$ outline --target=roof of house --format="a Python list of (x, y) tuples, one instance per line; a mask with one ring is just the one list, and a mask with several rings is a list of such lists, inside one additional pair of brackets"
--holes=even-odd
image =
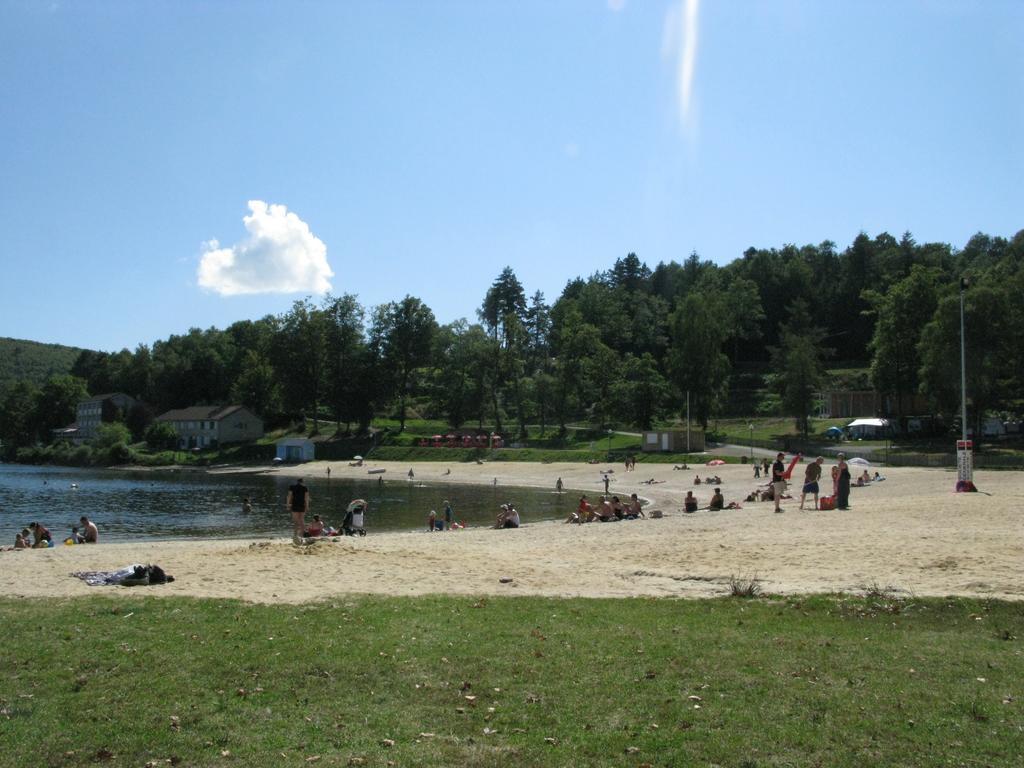
[(101, 402), (116, 397), (121, 397), (131, 399), (135, 399), (125, 393), (117, 392), (110, 393), (95, 395), (80, 401), (80, 403), (97, 402)]
[(167, 421), (183, 421), (206, 420), (218, 421), (245, 408), (241, 405), (216, 405), (214, 406), (194, 406), (182, 409), (170, 410), (158, 416), (156, 420)]

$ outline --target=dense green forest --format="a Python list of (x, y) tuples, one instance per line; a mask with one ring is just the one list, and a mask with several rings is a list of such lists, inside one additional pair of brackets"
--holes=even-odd
[(394, 415), (403, 427), (409, 415), (445, 420), (452, 428), (486, 425), (516, 438), (530, 423), (557, 430), (571, 422), (642, 427), (678, 418), (688, 399), (693, 419), (702, 424), (737, 407), (730, 395), (739, 380), (755, 375), (769, 392), (745, 406), (748, 412), (792, 416), (805, 431), (828, 367), (843, 364), (868, 368), (871, 385), (888, 397), (890, 416), (904, 416), (916, 393), (925, 396), (929, 411), (953, 427), (960, 401), (959, 313), (961, 277), (970, 281), (965, 293), (970, 419), (976, 423), (989, 412), (1020, 413), (1024, 379), (1024, 230), (1008, 238), (977, 234), (961, 250), (942, 243), (917, 243), (911, 235), (860, 235), (842, 251), (834, 243), (751, 250), (722, 267), (695, 254), (650, 268), (632, 252), (589, 276), (571, 279), (553, 303), (523, 287), (511, 268), (503, 269), (481, 299), (473, 318), (440, 326), (430, 308), (413, 295), (367, 309), (352, 295), (298, 300), (285, 314), (237, 322), (225, 329), (199, 329), (118, 353), (81, 351), (67, 374), (42, 383), (25, 378), (7, 386), (0, 401), (0, 435), (8, 449), (48, 438), (48, 429), (74, 420), (73, 402), (84, 393), (123, 391), (145, 402), (149, 413), (135, 414), (131, 425), (138, 438), (154, 413), (195, 404), (244, 403), (272, 424), (309, 419), (315, 432), (325, 418), (355, 432), (365, 431), (376, 414)]
[(73, 347), (7, 338), (0, 338), (0, 392), (4, 392), (11, 385), (19, 381), (26, 381), (41, 387), (51, 376), (69, 373), (78, 357), (83, 350)]

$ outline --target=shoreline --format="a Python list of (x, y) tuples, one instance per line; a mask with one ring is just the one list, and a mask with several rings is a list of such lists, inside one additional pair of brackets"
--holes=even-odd
[[(405, 482), (410, 465), (418, 482), (484, 486), (501, 485), (552, 488), (560, 476), (565, 486), (597, 496), (603, 489), (600, 470), (612, 469), (609, 492), (626, 498), (634, 492), (650, 501), (644, 510), (663, 509), (664, 518), (569, 526), (556, 521), (531, 522), (526, 509), (522, 529), (498, 531), (483, 527), (425, 535), (426, 531), (371, 532), (364, 538), (344, 537), (298, 548), (290, 542), (282, 519), (282, 538), (102, 543), (98, 545), (0, 552), (0, 596), (74, 598), (91, 594), (231, 598), (260, 603), (297, 604), (360, 594), (403, 595), (534, 595), (556, 597), (653, 597), (702, 598), (729, 594), (730, 580), (757, 578), (766, 593), (796, 594), (862, 591), (887, 587), (922, 596), (958, 595), (1024, 601), (1024, 486), (1018, 473), (988, 471), (975, 473), (981, 494), (953, 494), (955, 473), (944, 469), (890, 468), (885, 481), (854, 490), (848, 512), (797, 511), (798, 498), (784, 503), (785, 515), (772, 514), (772, 503), (743, 503), (743, 509), (681, 514), (684, 493), (692, 489), (704, 505), (713, 489), (692, 484), (694, 473), (721, 474), (726, 501), (741, 500), (757, 483), (748, 464), (675, 471), (671, 465), (641, 465), (632, 473), (611, 465), (501, 463), (473, 464), (366, 462), (359, 468), (345, 462), (315, 462), (298, 466), (213, 468), (211, 474), (247, 472), (325, 479), (328, 466), (334, 479), (373, 479), (367, 469), (385, 469), (388, 482)], [(72, 571), (113, 570), (134, 562), (157, 563), (177, 579), (173, 584), (141, 589), (90, 587), (70, 575)]]

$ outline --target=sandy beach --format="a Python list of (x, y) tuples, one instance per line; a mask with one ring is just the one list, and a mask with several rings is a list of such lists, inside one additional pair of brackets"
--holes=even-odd
[[(663, 518), (580, 526), (530, 521), (529, 509), (522, 509), (524, 526), (517, 530), (470, 529), (441, 533), (373, 533), (363, 538), (341, 538), (298, 548), (285, 538), (290, 520), (282, 509), (282, 539), (123, 543), (0, 552), (0, 596), (72, 598), (100, 594), (232, 598), (255, 602), (295, 604), (357, 594), (416, 595), (434, 594), (700, 598), (728, 594), (731, 577), (759, 579), (765, 592), (784, 594), (859, 591), (873, 587), (893, 588), (921, 596), (959, 595), (1024, 600), (1024, 476), (1014, 472), (977, 472), (974, 480), (983, 493), (954, 494), (954, 472), (900, 467), (884, 470), (887, 480), (852, 491), (849, 511), (798, 511), (799, 498), (784, 503), (785, 514), (773, 514), (771, 503), (743, 503), (743, 509), (682, 514), (682, 497), (691, 489), (705, 505), (713, 488), (693, 485), (694, 474), (720, 474), (727, 501), (740, 501), (759, 483), (748, 466), (692, 467), (687, 472), (668, 465), (640, 465), (631, 473), (616, 465), (490, 463), (486, 464), (380, 463), (351, 468), (346, 462), (318, 462), (274, 471), (310, 477), (352, 477), (366, 479), (370, 468), (386, 469), (389, 483), (403, 481), (411, 465), (419, 482), (553, 487), (560, 476), (565, 486), (598, 494), (603, 488), (601, 470), (614, 468), (609, 492), (623, 497), (635, 492), (665, 513)], [(91, 587), (69, 574), (80, 570), (113, 570), (133, 562), (157, 563), (177, 579), (173, 584), (142, 588)], [(802, 467), (797, 468), (791, 490), (799, 492)]]

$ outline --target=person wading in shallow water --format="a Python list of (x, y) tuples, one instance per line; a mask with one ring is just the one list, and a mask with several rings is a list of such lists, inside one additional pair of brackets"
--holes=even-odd
[(308, 514), (311, 497), (309, 491), (303, 484), (303, 480), (299, 478), (288, 490), (287, 505), (292, 514), (293, 524), (293, 538), (296, 543), (300, 542), (304, 536), (305, 527), (304, 523), (305, 515)]

